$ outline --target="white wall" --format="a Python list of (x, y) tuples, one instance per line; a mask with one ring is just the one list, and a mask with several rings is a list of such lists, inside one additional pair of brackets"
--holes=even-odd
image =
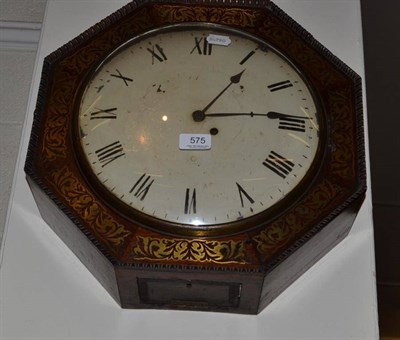
[(26, 111), (26, 107), (36, 55), (37, 45), (40, 35), (41, 23), (46, 3), (46, 0), (0, 0), (0, 244), (2, 239), (13, 178), (16, 159), (24, 120)]

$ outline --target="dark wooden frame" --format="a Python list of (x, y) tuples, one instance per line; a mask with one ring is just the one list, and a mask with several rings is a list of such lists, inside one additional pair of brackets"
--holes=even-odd
[[(128, 308), (162, 308), (208, 310), (243, 313), (257, 313), (314, 263), (346, 236), (364, 198), (366, 188), (361, 81), (359, 76), (320, 44), (307, 32), (270, 1), (249, 2), (241, 1), (190, 0), (178, 2), (154, 1), (132, 2), (80, 35), (45, 59), (42, 77), (25, 167), (27, 178), (43, 218), (56, 232), (120, 304)], [(215, 235), (202, 232), (194, 234), (164, 234), (135, 222), (111, 208), (83, 177), (74, 149), (73, 118), (80, 91), (90, 70), (122, 43), (147, 30), (179, 22), (208, 22), (228, 25), (243, 30), (264, 40), (286, 56), (305, 74), (320, 101), (326, 122), (326, 141), (320, 165), (305, 193), (292, 202), (286, 209), (255, 228), (232, 234)], [(168, 303), (149, 303), (151, 296), (142, 291), (138, 282), (152, 282), (157, 279), (170, 281), (164, 285), (166, 293), (177, 295)], [(211, 301), (181, 301), (176, 284), (180, 287), (182, 280), (187, 282), (187, 289), (206, 289)], [(240, 286), (239, 304), (212, 303), (218, 288)]]

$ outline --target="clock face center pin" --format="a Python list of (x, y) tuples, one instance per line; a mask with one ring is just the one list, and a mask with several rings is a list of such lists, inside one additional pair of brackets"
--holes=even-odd
[(192, 118), (193, 116), (194, 121), (199, 122), (203, 121), (205, 118), (205, 114), (204, 112), (200, 110), (197, 110), (192, 113)]

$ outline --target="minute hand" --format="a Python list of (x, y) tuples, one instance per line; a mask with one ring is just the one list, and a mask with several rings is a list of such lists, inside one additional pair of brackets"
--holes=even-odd
[(252, 117), (257, 116), (261, 116), (266, 117), (272, 119), (294, 118), (307, 119), (313, 119), (310, 117), (300, 116), (284, 114), (277, 112), (271, 111), (267, 113), (256, 113), (252, 112), (248, 113), (213, 113), (205, 114), (206, 117), (220, 117), (241, 116), (248, 116)]

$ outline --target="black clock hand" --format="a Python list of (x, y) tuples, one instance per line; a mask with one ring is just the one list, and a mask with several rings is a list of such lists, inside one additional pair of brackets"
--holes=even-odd
[(240, 82), (241, 77), (245, 70), (243, 70), (243, 71), (235, 75), (230, 78), (230, 82), (215, 98), (202, 110), (201, 110), (204, 114), (219, 98), (232, 84), (236, 84)]
[(267, 116), (267, 114), (259, 113), (255, 113), (251, 112), (249, 113), (215, 113), (205, 114), (205, 117), (223, 117), (240, 116), (252, 116), (250, 117), (257, 116)]
[(205, 112), (221, 97), (232, 84), (236, 84), (240, 82), (241, 77), (245, 70), (243, 70), (243, 71), (237, 74), (230, 77), (230, 83), (213, 99), (211, 101), (207, 106), (205, 106), (203, 110), (197, 110), (193, 112), (193, 119), (196, 121), (200, 121), (204, 120), (205, 116)]
[(248, 116), (252, 117), (257, 116), (262, 116), (267, 117), (271, 119), (284, 119), (291, 118), (308, 119), (312, 119), (311, 117), (301, 116), (292, 115), (280, 113), (278, 112), (271, 111), (267, 113), (256, 113), (252, 112), (248, 113), (214, 113), (204, 114), (205, 117), (220, 117), (241, 116)]

